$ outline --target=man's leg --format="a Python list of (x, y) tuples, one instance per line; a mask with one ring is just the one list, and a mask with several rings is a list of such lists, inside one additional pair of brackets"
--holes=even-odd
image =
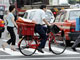
[(38, 48), (41, 48), (39, 50), (43, 48), (45, 46), (47, 38), (46, 34), (42, 26), (40, 25), (36, 25), (35, 27), (35, 31), (38, 32), (42, 39), (40, 44)]
[(39, 47), (42, 48), (44, 47), (46, 42), (47, 38), (46, 34), (42, 26), (41, 25), (37, 25), (35, 29), (36, 31), (37, 32), (38, 32), (41, 37), (42, 38), (41, 43)]
[(79, 35), (75, 42), (72, 46), (72, 48), (75, 52), (77, 50), (75, 49), (80, 42), (80, 35)]

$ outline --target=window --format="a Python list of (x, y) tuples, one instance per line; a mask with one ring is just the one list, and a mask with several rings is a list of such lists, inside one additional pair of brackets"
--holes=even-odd
[(28, 13), (26, 12), (23, 17), (23, 18), (27, 19)]
[(66, 13), (64, 12), (61, 13), (60, 22), (64, 22), (65, 17)]
[(57, 16), (55, 20), (55, 22), (59, 22), (60, 20), (60, 14), (58, 15)]
[(4, 12), (2, 11), (0, 11), (0, 15), (4, 15)]
[(69, 18), (69, 20), (76, 20), (76, 18), (79, 18), (80, 14), (80, 10), (76, 10), (74, 11), (70, 11)]
[(55, 22), (64, 22), (65, 17), (66, 15), (66, 11), (60, 11), (58, 16), (57, 14), (57, 16)]
[(31, 13), (30, 11), (29, 19), (32, 20), (33, 16), (34, 16), (36, 11), (32, 11)]
[(80, 3), (80, 0), (68, 0), (69, 1), (69, 5), (70, 4)]
[(5, 7), (4, 6), (0, 6), (0, 10), (4, 11), (5, 9)]

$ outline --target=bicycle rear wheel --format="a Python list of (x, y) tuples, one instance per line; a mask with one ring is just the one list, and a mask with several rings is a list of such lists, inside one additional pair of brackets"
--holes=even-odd
[(36, 52), (36, 46), (35, 45), (37, 44), (35, 40), (34, 39), (30, 40), (27, 40), (26, 37), (23, 37), (19, 44), (19, 49), (22, 54), (26, 56), (30, 56)]
[(62, 36), (56, 36), (55, 34), (55, 38), (50, 41), (50, 51), (53, 51), (51, 52), (57, 55), (61, 54), (65, 51), (66, 47), (66, 43), (65, 36), (61, 37)]

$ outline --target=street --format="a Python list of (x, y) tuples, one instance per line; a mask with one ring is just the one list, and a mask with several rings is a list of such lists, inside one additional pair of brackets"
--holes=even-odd
[[(67, 49), (65, 50), (65, 52), (62, 54), (61, 55), (56, 55), (50, 52), (49, 52), (48, 46), (46, 45), (45, 49), (44, 49), (44, 53), (40, 53), (40, 52), (36, 51), (36, 53), (31, 56), (24, 56), (18, 50), (17, 51), (13, 51), (10, 49), (10, 46), (8, 46), (5, 48), (5, 50), (2, 49), (1, 44), (5, 42), (9, 39), (9, 34), (7, 32), (6, 28), (5, 31), (3, 32), (3, 34), (2, 34), (2, 38), (0, 39), (0, 60), (4, 59), (3, 60), (14, 60), (15, 59), (15, 60), (18, 60), (19, 59), (19, 60), (44, 60), (47, 59), (47, 60), (52, 60), (53, 58), (54, 60), (67, 60), (67, 59), (70, 60), (73, 59), (73, 60), (80, 60), (80, 48), (79, 47), (77, 48), (78, 51), (77, 52), (72, 51), (71, 47), (67, 47)], [(19, 41), (19, 39), (17, 34), (17, 30), (15, 29), (16, 37), (17, 37), (16, 39), (16, 48), (18, 48), (17, 45)], [(47, 43), (46, 43), (47, 44)], [(56, 47), (57, 48), (57, 47)], [(31, 50), (30, 51), (31, 51)]]
[[(80, 9), (80, 0), (0, 0), (0, 60), (80, 60), (80, 43), (78, 46), (78, 44), (80, 41)], [(3, 50), (2, 45), (3, 43), (7, 42), (11, 38), (13, 46), (14, 44), (15, 36), (12, 27), (13, 27), (15, 26), (14, 30), (16, 35), (16, 41), (15, 45), (16, 51), (12, 51), (15, 50), (9, 46), (11, 45), (6, 46), (5, 49), (6, 50)], [(18, 47), (19, 44), (18, 44), (21, 39), (19, 39), (18, 32), (20, 33), (23, 35), (29, 34), (28, 35), (28, 37), (26, 36), (24, 36), (28, 38), (23, 38), (24, 40), (21, 41), (20, 46)], [(47, 41), (44, 49), (42, 49), (42, 50), (44, 53), (39, 52), (41, 49), (40, 48), (38, 43), (42, 43), (43, 46), (45, 43), (45, 41), (47, 38), (48, 37), (50, 38)], [(34, 26), (35, 28), (35, 32), (38, 32), (41, 37), (39, 42), (34, 41), (40, 38), (40, 37), (33, 37), (30, 35), (34, 35)], [(50, 31), (51, 32), (55, 34), (53, 38), (52, 34), (47, 34), (48, 35), (47, 37), (44, 30), (46, 25)], [(75, 40), (76, 40), (74, 48), (77, 46), (76, 50), (78, 51), (73, 51), (71, 48), (71, 47)], [(65, 51), (62, 49), (64, 49), (65, 39), (67, 44), (68, 45), (71, 45), (67, 47)], [(58, 52), (63, 52), (62, 54), (58, 55), (57, 56), (55, 52), (60, 53)], [(33, 55), (29, 56), (23, 56), (26, 55), (31, 55), (29, 54), (33, 52)], [(21, 48), (21, 52), (19, 51), (19, 47), (20, 47)], [(39, 24), (35, 26), (35, 25), (33, 23)], [(34, 40), (33, 42), (31, 38), (34, 38)], [(53, 50), (54, 48), (54, 51), (51, 52), (51, 50), (52, 49)], [(9, 31), (13, 33), (8, 34), (10, 33), (8, 32)], [(8, 30), (7, 32), (7, 25), (8, 26)], [(51, 39), (55, 38), (54, 41)], [(17, 29), (19, 29), (19, 31), (17, 32)], [(21, 32), (22, 28), (24, 30)], [(4, 32), (4, 28), (5, 26), (5, 30)], [(41, 39), (43, 39), (45, 40), (42, 40), (41, 42)], [(36, 42), (36, 46), (35, 48), (35, 44)], [(51, 48), (50, 50), (49, 48), (51, 47)], [(30, 22), (30, 26), (29, 24)], [(48, 27), (47, 25), (49, 25)], [(37, 31), (38, 30), (40, 31)], [(59, 34), (56, 34), (57, 33)], [(4, 45), (3, 46), (4, 48)], [(52, 53), (53, 52), (55, 53)]]

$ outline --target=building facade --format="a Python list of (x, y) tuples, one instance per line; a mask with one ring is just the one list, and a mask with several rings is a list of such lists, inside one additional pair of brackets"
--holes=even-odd
[[(43, 4), (49, 4), (49, 0), (23, 0), (24, 3), (22, 4), (29, 5), (36, 3), (36, 5), (39, 1), (40, 2)], [(18, 0), (20, 1), (22, 0)]]

